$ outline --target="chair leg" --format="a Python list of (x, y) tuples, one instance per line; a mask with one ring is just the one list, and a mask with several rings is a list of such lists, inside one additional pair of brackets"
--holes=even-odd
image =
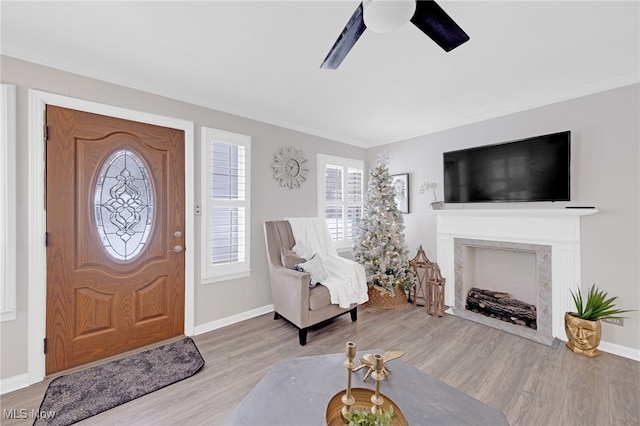
[(276, 312), (274, 312), (274, 320), (277, 320), (281, 318), (280, 314), (279, 314)]
[(306, 345), (307, 341), (307, 333), (308, 329), (306, 328), (302, 329), (299, 329), (299, 342), (301, 346), (302, 346)]
[(351, 320), (355, 322), (356, 320), (357, 322), (357, 308), (358, 307), (354, 308), (350, 311)]

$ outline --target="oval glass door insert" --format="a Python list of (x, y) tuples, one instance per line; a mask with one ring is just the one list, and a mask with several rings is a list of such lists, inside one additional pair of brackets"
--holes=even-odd
[(101, 242), (108, 253), (115, 259), (122, 261), (128, 261), (133, 259), (141, 253), (147, 242), (153, 225), (154, 215), (154, 188), (146, 166), (139, 155), (128, 149), (118, 149), (108, 156), (100, 169), (94, 193), (94, 206), (97, 231)]

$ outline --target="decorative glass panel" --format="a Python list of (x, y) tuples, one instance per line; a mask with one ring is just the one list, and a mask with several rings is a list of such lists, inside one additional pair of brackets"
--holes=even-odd
[(104, 247), (111, 256), (117, 260), (130, 261), (140, 254), (148, 241), (153, 224), (154, 214), (154, 200), (153, 187), (150, 176), (144, 163), (138, 155), (128, 149), (119, 149), (108, 156), (101, 168), (94, 193), (94, 207), (96, 219), (97, 232)]

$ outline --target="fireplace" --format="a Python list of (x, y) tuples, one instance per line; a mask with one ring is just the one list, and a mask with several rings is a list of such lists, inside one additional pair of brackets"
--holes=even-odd
[[(544, 265), (550, 266), (548, 262), (539, 265), (537, 253), (540, 248), (519, 244), (506, 244), (498, 242), (481, 240), (455, 239), (456, 251), (461, 244), (464, 269), (463, 277), (465, 290), (472, 286), (509, 293), (513, 298), (536, 305), (536, 290), (539, 269)], [(459, 257), (458, 250), (455, 257)]]
[[(547, 245), (461, 238), (454, 238), (455, 286), (455, 308), (460, 316), (532, 339), (546, 343), (552, 342), (552, 338), (551, 261), (551, 246)], [(501, 323), (491, 318), (479, 317), (476, 313), (464, 311), (467, 294), (472, 286), (493, 286), (487, 289), (510, 293), (511, 297), (536, 306), (536, 329), (520, 329), (521, 325), (509, 323)], [(478, 250), (500, 253), (504, 252), (504, 256), (494, 256), (484, 255), (479, 262), (475, 262), (472, 255)], [(494, 269), (493, 273), (480, 274), (484, 269)]]
[[(445, 303), (453, 314), (546, 344), (553, 345), (555, 338), (565, 339), (563, 320), (564, 312), (573, 310), (569, 289), (574, 289), (580, 284), (580, 216), (596, 213), (597, 209), (580, 209), (500, 210), (487, 209), (483, 210), (446, 210), (436, 211), (438, 227), (438, 263), (447, 281)], [(527, 253), (533, 256), (535, 267), (534, 277), (529, 283), (535, 287), (529, 290), (537, 310), (537, 329), (535, 330), (487, 317), (468, 311), (464, 307), (467, 289), (465, 285), (465, 270), (471, 267), (463, 261), (470, 256), (466, 251), (475, 249), (502, 250)]]

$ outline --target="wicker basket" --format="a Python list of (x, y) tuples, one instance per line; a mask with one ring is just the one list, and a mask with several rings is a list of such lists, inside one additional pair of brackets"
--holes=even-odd
[(391, 296), (384, 288), (373, 285), (368, 287), (368, 292), (369, 300), (365, 303), (367, 306), (392, 309), (400, 307), (408, 303), (406, 292), (397, 286), (394, 290), (395, 296)]

